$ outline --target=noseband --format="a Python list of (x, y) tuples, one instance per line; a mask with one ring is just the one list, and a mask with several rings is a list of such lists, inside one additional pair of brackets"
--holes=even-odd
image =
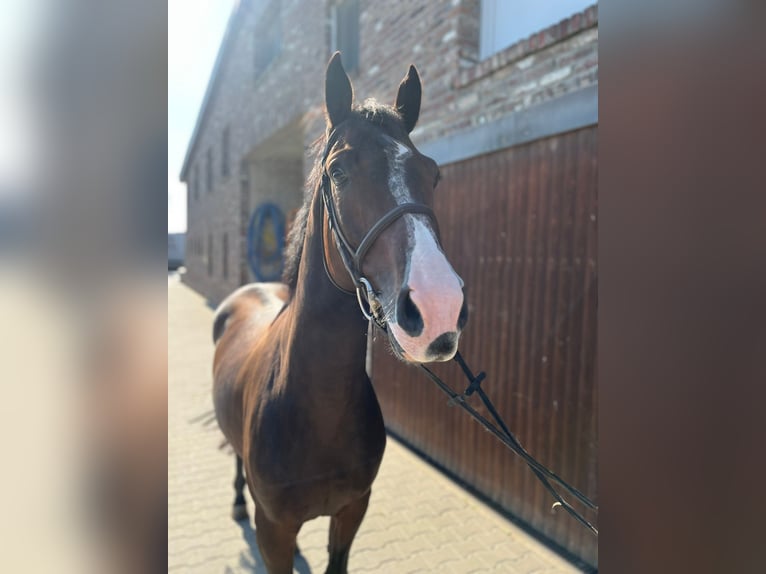
[[(326, 172), (326, 161), (330, 151), (337, 139), (337, 131), (334, 129), (329, 136), (321, 164), (322, 173), (321, 188), (324, 209), (327, 213), (329, 226), (334, 237), (345, 268), (354, 284), (356, 296), (361, 310), (366, 319), (374, 321), (377, 326), (384, 330), (386, 329), (386, 321), (375, 292), (370, 282), (362, 273), (364, 258), (380, 235), (397, 220), (405, 214), (420, 214), (427, 215), (433, 223), (437, 236), (439, 236), (438, 225), (435, 214), (431, 208), (421, 203), (409, 203), (399, 204), (384, 215), (366, 232), (358, 247), (354, 249), (340, 225), (335, 204), (332, 199), (330, 178)], [(323, 251), (323, 262), (327, 276), (337, 288), (349, 294), (354, 294), (339, 286), (331, 275)]]

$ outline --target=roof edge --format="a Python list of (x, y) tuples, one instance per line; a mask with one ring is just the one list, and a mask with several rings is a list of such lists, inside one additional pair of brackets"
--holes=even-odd
[(218, 85), (218, 79), (222, 64), (229, 49), (232, 41), (235, 25), (238, 20), (238, 16), (248, 2), (248, 0), (238, 0), (234, 5), (228, 20), (227, 24), (205, 92), (191, 137), (189, 141), (184, 159), (179, 176), (180, 182), (186, 182), (192, 154), (195, 150), (202, 126), (207, 116), (213, 95)]

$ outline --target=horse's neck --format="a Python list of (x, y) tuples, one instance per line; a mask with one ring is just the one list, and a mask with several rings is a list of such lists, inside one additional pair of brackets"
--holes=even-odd
[(319, 195), (315, 194), (309, 216), (295, 293), (291, 305), (293, 314), (287, 351), (290, 355), (290, 370), (299, 372), (300, 377), (310, 376), (312, 389), (329, 386), (336, 390), (342, 384), (358, 385), (360, 376), (364, 377), (367, 336), (367, 325), (353, 296), (342, 292), (332, 284), (326, 273), (322, 260), (323, 256), (321, 236), (322, 226)]

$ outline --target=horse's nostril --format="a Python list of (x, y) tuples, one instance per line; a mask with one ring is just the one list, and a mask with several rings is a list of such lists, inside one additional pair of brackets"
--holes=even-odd
[(406, 288), (401, 291), (397, 304), (397, 324), (401, 327), (411, 336), (418, 336), (422, 331), (424, 327), (423, 317), (417, 307), (410, 297), (410, 289)]
[(439, 357), (447, 355), (453, 352), (457, 341), (457, 334), (453, 332), (448, 333), (444, 333), (435, 339), (428, 347), (428, 355), (432, 357)]

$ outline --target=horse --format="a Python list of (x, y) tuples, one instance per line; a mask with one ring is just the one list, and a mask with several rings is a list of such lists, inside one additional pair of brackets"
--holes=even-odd
[(432, 204), (440, 175), (437, 163), (419, 152), (409, 138), (420, 114), (421, 84), (417, 70), (412, 65), (399, 86), (394, 107), (371, 100), (353, 106), (353, 89), (337, 51), (325, 69), (325, 135), (318, 140), (318, 154), (306, 187), (303, 204), (288, 236), (283, 283), (259, 283), (242, 286), (221, 304), (215, 314), (213, 333), (215, 344), (213, 397), (218, 424), (236, 453), (235, 498), (232, 513), (235, 520), (248, 519), (243, 490), (246, 483), (255, 503), (256, 540), (266, 567), (271, 574), (292, 572), (297, 535), (303, 523), (319, 516), (330, 516), (328, 573), (346, 572), (351, 544), (365, 514), (387, 441), (383, 416), (365, 366), (368, 327), (373, 320), (385, 329), (393, 354), (409, 364), (449, 360), (454, 356), (467, 315), (463, 283), (442, 251)]

